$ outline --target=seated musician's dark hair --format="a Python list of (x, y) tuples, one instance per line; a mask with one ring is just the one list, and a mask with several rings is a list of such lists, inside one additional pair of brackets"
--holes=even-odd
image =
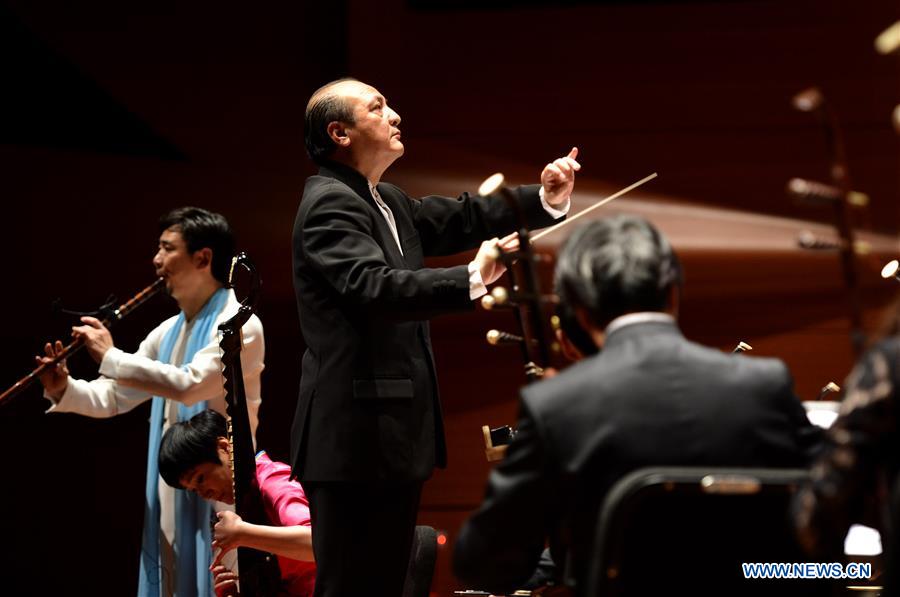
[(159, 233), (171, 228), (178, 230), (182, 236), (190, 253), (205, 248), (211, 249), (212, 253), (211, 273), (219, 282), (226, 283), (228, 279), (228, 275), (235, 249), (235, 241), (232, 231), (226, 218), (220, 214), (196, 207), (187, 206), (174, 209), (162, 217), (159, 222)]
[(620, 215), (592, 222), (575, 231), (566, 242), (559, 253), (555, 274), (555, 287), (561, 303), (585, 311), (592, 325), (602, 330), (614, 319), (627, 313), (645, 311), (662, 311), (669, 307), (673, 289), (678, 293), (682, 282), (682, 270), (679, 260), (663, 235), (645, 219), (636, 216)]
[(357, 81), (353, 78), (347, 77), (329, 82), (318, 89), (312, 94), (306, 108), (304, 120), (304, 140), (307, 153), (314, 162), (320, 164), (330, 156), (337, 147), (328, 134), (327, 127), (329, 123), (336, 121), (354, 124), (354, 117), (350, 106), (334, 93), (330, 93), (330, 88), (338, 83), (346, 81)]
[(572, 345), (584, 356), (590, 356), (599, 352), (598, 348), (590, 334), (581, 325), (578, 321), (572, 305), (560, 302), (556, 307), (556, 314), (559, 319), (559, 327), (561, 331)]
[(159, 472), (165, 482), (174, 488), (182, 488), (181, 479), (186, 472), (203, 463), (221, 464), (217, 449), (217, 438), (226, 436), (226, 420), (219, 412), (208, 409), (195, 415), (189, 420), (176, 423), (169, 428), (162, 437), (159, 455)]

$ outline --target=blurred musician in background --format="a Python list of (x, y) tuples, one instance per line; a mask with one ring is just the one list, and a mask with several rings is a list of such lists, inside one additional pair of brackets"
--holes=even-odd
[[(427, 318), (440, 314), (468, 309), (504, 271), (492, 256), (497, 237), (515, 230), (515, 217), (504, 201), (472, 196), (412, 198), (396, 186), (381, 182), (382, 175), (404, 151), (399, 128), (400, 118), (375, 87), (347, 78), (326, 85), (314, 93), (307, 106), (305, 121), (306, 148), (320, 172), (307, 180), (295, 223), (293, 242), (293, 274), (302, 332), (308, 348), (303, 357), (299, 396), (292, 432), (293, 471), (303, 483), (311, 505), (317, 566), (316, 596), (401, 595), (406, 574), (422, 484), (447, 458)], [(531, 227), (548, 226), (567, 212), (578, 164), (575, 149), (546, 166), (541, 174), (541, 184), (521, 187), (515, 191)], [(478, 247), (482, 246), (472, 263), (446, 268), (424, 268), (425, 255), (447, 255)]]
[[(41, 376), (45, 397), (51, 401), (50, 413), (75, 413), (92, 417), (112, 417), (127, 412), (154, 397), (151, 415), (147, 465), (146, 504), (138, 595), (142, 597), (208, 595), (212, 584), (208, 571), (211, 555), (208, 546), (194, 549), (195, 534), (209, 535), (209, 505), (192, 495), (175, 491), (160, 480), (157, 470), (157, 458), (161, 433), (171, 424), (186, 419), (209, 406), (224, 414), (225, 410), (222, 368), (217, 337), (218, 325), (234, 315), (240, 306), (232, 290), (224, 288), (234, 251), (233, 234), (224, 216), (200, 208), (185, 207), (174, 210), (160, 219), (158, 249), (152, 261), (157, 276), (164, 278), (167, 292), (176, 300), (181, 313), (164, 321), (145, 338), (133, 354), (115, 347), (110, 333), (96, 317), (81, 317), (84, 325), (73, 327), (73, 336), (82, 338), (91, 357), (100, 365), (100, 377), (92, 381), (70, 378), (64, 360)], [(242, 365), (251, 426), (255, 433), (260, 398), (260, 378), (263, 367), (264, 347), (262, 323), (254, 315), (243, 329)], [(36, 358), (45, 362), (62, 350), (62, 341), (45, 345), (46, 356)]]
[[(213, 566), (217, 593), (224, 594), (234, 587), (237, 575), (220, 561), (226, 553), (238, 547), (246, 547), (277, 554), (284, 594), (293, 597), (312, 597), (314, 588), (315, 568), (313, 561), (311, 524), (307, 499), (301, 485), (290, 478), (290, 466), (272, 461), (263, 450), (256, 455), (256, 475), (264, 509), (271, 526), (250, 524), (230, 510), (217, 512), (217, 520), (213, 532), (213, 547), (218, 549)], [(195, 415), (188, 421), (179, 422), (170, 427), (162, 438), (159, 457), (159, 473), (170, 487), (193, 492), (207, 500), (234, 504), (233, 473), (229, 458), (229, 441), (226, 434), (226, 418), (212, 410), (205, 410)]]
[(564, 582), (577, 586), (587, 573), (598, 508), (615, 480), (640, 467), (665, 465), (798, 467), (806, 464), (818, 438), (792, 388), (792, 379), (783, 362), (723, 353), (685, 340), (675, 323), (682, 277), (680, 263), (666, 239), (648, 222), (638, 217), (622, 216), (594, 222), (574, 232), (559, 253), (555, 278), (560, 301), (568, 305), (602, 351), (577, 363), (548, 380), (526, 387), (522, 393), (517, 431), (503, 461), (491, 472), (483, 505), (462, 527), (454, 551), (454, 572), (467, 585), (500, 593), (513, 591), (529, 578), (548, 539), (559, 570), (571, 570)]
[(900, 301), (894, 305), (881, 340), (871, 347), (860, 359), (844, 384), (844, 396), (838, 417), (827, 431), (824, 451), (812, 466), (812, 483), (799, 492), (795, 500), (795, 521), (802, 544), (809, 552), (833, 562), (844, 559), (844, 540), (852, 523), (876, 527), (881, 534), (886, 566), (886, 594), (897, 595), (898, 524), (900, 511), (900, 493), (898, 485), (900, 466), (900, 420), (896, 411), (900, 406)]

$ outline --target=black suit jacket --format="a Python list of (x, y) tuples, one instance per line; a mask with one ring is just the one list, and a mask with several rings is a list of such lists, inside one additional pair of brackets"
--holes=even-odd
[[(341, 164), (329, 164), (307, 180), (293, 232), (293, 275), (302, 331), (308, 348), (303, 356), (299, 397), (292, 430), (293, 474), (306, 481), (424, 480), (435, 466), (445, 466), (446, 454), (441, 413), (427, 318), (437, 314), (472, 308), (467, 265), (445, 268), (424, 268), (425, 255), (447, 255), (477, 247), (484, 239), (509, 233), (517, 226), (510, 209), (502, 200), (463, 195), (456, 199), (440, 197), (410, 198), (396, 186), (381, 182), (376, 189), (393, 213), (403, 250), (402, 255), (361, 174)], [(519, 200), (533, 227), (550, 225), (554, 221), (540, 205), (538, 185), (517, 189)]]
[(518, 431), (503, 461), (491, 473), (483, 505), (462, 528), (455, 547), (454, 572), (470, 586), (504, 593), (521, 585), (533, 571), (548, 537), (555, 559), (560, 565), (571, 555), (571, 572), (576, 582), (584, 578), (592, 544), (598, 510), (611, 486), (626, 473), (649, 465), (803, 467), (818, 444), (819, 432), (809, 424), (802, 405), (792, 392), (792, 378), (782, 361), (727, 354), (687, 341), (673, 322), (642, 322), (621, 328), (609, 334), (601, 353), (575, 365), (558, 376), (523, 390)]

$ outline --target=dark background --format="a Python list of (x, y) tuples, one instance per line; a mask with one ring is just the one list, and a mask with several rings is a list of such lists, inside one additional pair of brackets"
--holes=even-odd
[[(246, 3), (144, 3), (23, 1), (0, 2), (0, 153), (4, 243), (0, 385), (7, 386), (32, 368), (32, 358), (46, 339), (66, 336), (71, 320), (50, 313), (55, 297), (70, 309), (94, 309), (112, 292), (123, 300), (151, 282), (158, 216), (177, 205), (195, 204), (224, 213), (265, 279), (260, 314), (265, 326), (267, 353), (258, 439), (276, 458), (286, 458), (302, 348), (290, 275), (290, 233), (304, 178), (313, 172), (302, 147), (302, 112), (311, 90), (332, 79), (349, 74), (377, 86), (401, 115), (407, 154), (385, 176), (413, 193), (470, 191), (487, 175), (502, 168), (515, 183), (534, 182), (544, 163), (578, 145), (583, 168), (576, 191), (577, 208), (655, 170), (661, 177), (617, 209), (647, 214), (665, 230), (685, 259), (688, 280), (683, 321), (689, 336), (728, 349), (743, 338), (761, 354), (781, 356), (792, 366), (800, 395), (809, 398), (828, 380), (841, 381), (853, 362), (847, 338), (846, 304), (835, 255), (799, 253), (792, 240), (801, 226), (829, 233), (831, 211), (794, 204), (784, 196), (784, 182), (793, 175), (828, 180), (827, 157), (821, 126), (812, 116), (791, 110), (790, 96), (810, 85), (819, 85), (841, 118), (854, 187), (872, 196), (871, 207), (856, 222), (882, 234), (863, 270), (869, 329), (895, 289), (875, 279), (883, 256), (900, 252), (900, 146), (888, 118), (900, 98), (900, 58), (875, 54), (872, 40), (900, 16), (896, 0), (753, 0), (709, 2), (431, 2), (412, 0)], [(111, 420), (43, 414), (47, 404), (36, 388), (0, 410), (0, 542), (0, 593), (12, 595), (49, 595), (73, 590), (97, 595), (132, 595), (137, 574), (148, 407)], [(513, 423), (520, 372), (514, 353), (491, 351), (479, 339), (497, 318), (481, 313), (436, 320), (434, 330), (451, 453), (450, 468), (427, 485), (421, 519), (453, 535), (461, 520), (479, 502), (487, 467), (481, 452), (480, 424)], [(128, 351), (175, 306), (160, 296), (114, 330), (116, 344)], [(448, 596), (454, 587), (443, 549), (434, 590)], [(75, 376), (93, 376), (97, 368), (84, 353), (69, 363)]]

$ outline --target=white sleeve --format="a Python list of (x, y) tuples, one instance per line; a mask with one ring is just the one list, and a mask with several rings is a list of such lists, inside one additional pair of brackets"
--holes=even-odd
[(158, 395), (189, 406), (203, 400), (212, 398), (222, 393), (223, 381), (217, 342), (210, 342), (195, 354), (192, 360), (183, 366), (177, 366), (160, 362), (141, 355), (109, 351), (101, 364), (100, 371), (101, 375), (116, 380), (118, 386), (143, 392), (148, 395)]
[[(209, 407), (224, 414), (224, 381), (218, 341), (218, 324), (226, 319), (224, 314), (217, 321), (209, 343), (195, 354), (192, 360), (184, 366), (176, 366), (155, 361), (162, 338), (174, 322), (166, 322), (153, 331), (134, 354), (115, 349), (108, 350), (100, 366), (101, 377), (91, 382), (71, 379), (64, 395), (47, 412), (71, 412), (94, 417), (110, 417), (127, 412), (155, 395), (161, 396), (181, 403), (187, 406), (206, 400), (210, 401)], [(251, 427), (254, 433), (258, 422), (258, 411), (261, 400), (261, 374), (264, 367), (264, 343), (262, 323), (254, 314), (242, 329), (243, 343), (241, 362)]]
[[(51, 401), (51, 405), (47, 412), (52, 413), (70, 412), (97, 418), (112, 417), (130, 411), (150, 398), (153, 395), (140, 389), (126, 387), (104, 374), (101, 366), (101, 378), (91, 381), (69, 378), (67, 388), (58, 401), (45, 392), (44, 397)], [(164, 334), (174, 322), (173, 317), (153, 330), (141, 344), (135, 354), (130, 356), (151, 360), (157, 356), (160, 343)], [(108, 357), (112, 353), (124, 353), (115, 347), (106, 352)]]
[(468, 264), (470, 299), (475, 300), (487, 294), (487, 290), (478, 267), (474, 261), (473, 261)]
[(564, 216), (569, 212), (571, 205), (570, 197), (567, 197), (563, 205), (556, 207), (551, 206), (545, 199), (543, 186), (539, 190), (539, 196), (541, 204), (544, 209), (549, 215), (555, 219), (558, 219)]
[(254, 314), (242, 329), (243, 345), (241, 359), (248, 414), (252, 433), (255, 443), (255, 435), (258, 424), (258, 412), (261, 402), (261, 375), (264, 368), (265, 347), (263, 327), (261, 322)]

